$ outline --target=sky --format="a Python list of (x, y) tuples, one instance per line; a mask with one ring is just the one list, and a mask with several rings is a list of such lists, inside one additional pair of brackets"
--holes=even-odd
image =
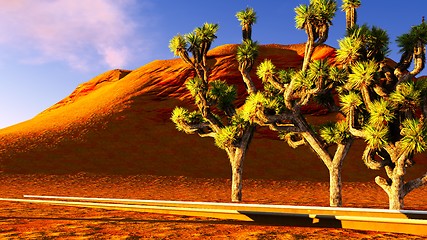
[[(177, 34), (185, 34), (206, 22), (218, 23), (220, 27), (213, 47), (224, 44), (241, 42), (241, 28), (235, 17), (236, 12), (252, 6), (257, 13), (258, 21), (253, 27), (252, 38), (262, 44), (277, 43), (282, 45), (306, 42), (306, 35), (304, 31), (295, 29), (294, 16), (294, 8), (301, 4), (308, 4), (310, 0), (218, 0), (214, 1), (192, 0), (49, 0), (0, 0), (0, 129), (28, 120), (67, 96), (79, 85), (106, 71), (118, 68), (132, 70), (158, 59), (169, 59), (174, 57), (168, 48), (169, 40)], [(362, 0), (362, 5), (358, 10), (358, 24), (366, 24), (383, 28), (388, 32), (390, 38), (391, 58), (398, 62), (399, 52), (395, 42), (396, 37), (409, 31), (411, 26), (419, 24), (423, 15), (427, 15), (427, 0)], [(335, 48), (345, 32), (345, 13), (338, 9), (331, 28), (327, 43)], [(342, 0), (337, 0), (339, 7)], [(425, 69), (422, 74), (427, 75)]]

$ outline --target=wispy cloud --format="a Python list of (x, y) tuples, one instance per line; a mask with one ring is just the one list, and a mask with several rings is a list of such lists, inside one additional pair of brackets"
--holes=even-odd
[(111, 68), (117, 68), (124, 67), (133, 58), (133, 51), (141, 40), (137, 32), (138, 24), (128, 16), (129, 9), (134, 8), (138, 1), (134, 0), (95, 0), (85, 1), (67, 0), (40, 0), (36, 1), (30, 0), (0, 0), (0, 45), (18, 49), (25, 53), (25, 60), (29, 62), (42, 63), (53, 61), (64, 61), (75, 69), (86, 69), (91, 65), (105, 65)]

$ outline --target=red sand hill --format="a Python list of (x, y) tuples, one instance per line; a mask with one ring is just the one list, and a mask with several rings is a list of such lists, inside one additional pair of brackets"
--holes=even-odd
[[(213, 139), (184, 134), (177, 131), (170, 119), (171, 112), (175, 106), (191, 106), (192, 99), (184, 85), (187, 78), (192, 76), (192, 71), (179, 59), (152, 62), (133, 71), (117, 70), (108, 71), (81, 85), (69, 96), (28, 121), (0, 130), (0, 170), (7, 173), (62, 173), (89, 172), (111, 174), (137, 174), (168, 175), (198, 177), (229, 177), (229, 164), (225, 153), (214, 146)], [(283, 179), (328, 181), (327, 170), (318, 158), (306, 147), (291, 149), (283, 142), (274, 137), (275, 134), (261, 128), (257, 133), (250, 147), (245, 163), (244, 177), (249, 178)], [(244, 89), (235, 59), (236, 45), (225, 45), (209, 51), (209, 60), (212, 65), (212, 79), (222, 79), (238, 86), (240, 96), (244, 96)], [(298, 67), (302, 64), (304, 45), (269, 45), (261, 46), (258, 63), (266, 58), (270, 59), (280, 68)], [(360, 161), (362, 141), (356, 143), (344, 165), (344, 181), (371, 181), (378, 172), (367, 170)], [(314, 59), (327, 58), (333, 59), (335, 52), (333, 48), (321, 45), (315, 52)], [(421, 161), (412, 171), (418, 175), (426, 169), (426, 161)], [(260, 84), (253, 73), (253, 78)], [(322, 117), (313, 116), (314, 119)]]

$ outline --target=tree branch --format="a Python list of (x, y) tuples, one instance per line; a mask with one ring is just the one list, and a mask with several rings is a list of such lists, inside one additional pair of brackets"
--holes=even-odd
[(296, 136), (292, 134), (287, 134), (285, 137), (285, 141), (287, 142), (289, 146), (295, 149), (296, 148), (300, 146), (305, 145), (306, 141), (305, 143), (304, 137), (303, 139), (299, 134), (297, 135), (301, 138), (299, 140), (295, 140), (294, 141), (293, 136)]
[(332, 162), (336, 164), (342, 164), (343, 161), (348, 153), (353, 142), (353, 139), (349, 139), (343, 144), (341, 143), (337, 144), (337, 148), (334, 155)]
[(416, 179), (414, 179), (408, 182), (403, 186), (404, 190), (404, 194), (405, 196), (413, 190), (422, 186), (426, 185), (427, 183), (427, 174), (426, 172), (423, 176)]
[(365, 150), (364, 150), (362, 158), (365, 164), (369, 169), (376, 170), (380, 170), (380, 169), (388, 164), (390, 163), (384, 159), (381, 161), (379, 161), (375, 159), (375, 155), (377, 155), (378, 151), (379, 150), (374, 149), (369, 146), (366, 146)]
[(390, 191), (390, 186), (386, 179), (382, 178), (384, 177), (377, 176), (375, 179), (375, 182), (388, 194)]
[(355, 109), (356, 108), (352, 107), (351, 108), (348, 115), (348, 119), (349, 131), (352, 135), (356, 137), (363, 138), (365, 134), (364, 134), (363, 130), (356, 129), (354, 126), (355, 124)]

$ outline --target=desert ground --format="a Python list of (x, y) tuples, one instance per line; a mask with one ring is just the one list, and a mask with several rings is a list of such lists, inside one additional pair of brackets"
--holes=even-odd
[[(111, 210), (56, 206), (40, 204), (1, 202), (0, 215), (0, 239), (7, 239), (421, 239), (423, 237), (403, 234), (336, 229), (308, 228), (299, 227), (247, 225), (241, 222), (194, 217), (189, 217)], [(183, 177), (139, 175), (126, 176), (120, 175), (105, 175), (81, 173), (69, 175), (51, 175), (37, 174), (33, 175), (7, 174), (0, 174), (0, 197), (22, 198), (23, 194), (123, 198), (142, 199), (229, 202), (230, 180), (222, 178), (214, 179)], [(328, 206), (328, 184), (324, 182), (261, 180), (246, 179), (244, 183), (243, 198), (245, 203), (257, 203), (314, 206)], [(387, 195), (374, 182), (344, 182), (343, 202), (345, 207), (387, 208)], [(406, 209), (427, 210), (426, 200), (427, 188), (423, 187), (412, 192), (405, 199)]]

